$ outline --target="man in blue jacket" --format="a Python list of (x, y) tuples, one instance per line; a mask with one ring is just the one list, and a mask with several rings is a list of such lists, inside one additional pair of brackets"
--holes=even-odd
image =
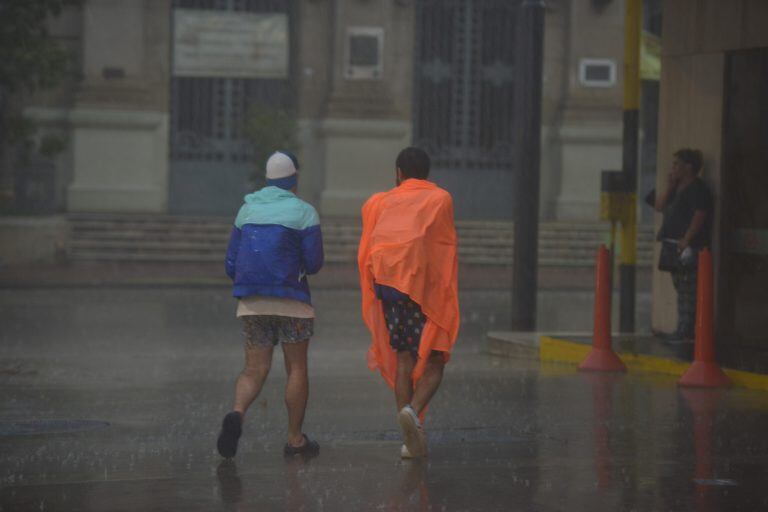
[(217, 443), (218, 452), (227, 459), (235, 455), (246, 411), (258, 395), (269, 372), (274, 348), (279, 342), (283, 350), (287, 375), (285, 401), (288, 413), (288, 436), (284, 451), (285, 455), (305, 454), (312, 455), (319, 453), (319, 444), (302, 433), (302, 427), (308, 396), (307, 354), (308, 342), (313, 332), (314, 310), (311, 303), (307, 275), (317, 273), (323, 265), (323, 246), (318, 214), (313, 207), (296, 196), (299, 164), (294, 154), (278, 151), (269, 158), (266, 167), (267, 186), (247, 196), (235, 220), (226, 254), (226, 272), (233, 281), (233, 294), (238, 300), (237, 316), (243, 321), (245, 341), (245, 365), (236, 382), (233, 410), (224, 417)]

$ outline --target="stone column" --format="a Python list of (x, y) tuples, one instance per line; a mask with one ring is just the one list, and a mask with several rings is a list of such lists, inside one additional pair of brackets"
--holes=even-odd
[[(559, 191), (553, 213), (557, 220), (570, 221), (595, 221), (599, 219), (600, 171), (611, 169), (620, 170), (622, 162), (622, 101), (623, 23), (624, 1), (614, 1), (601, 7), (592, 2), (572, 2), (569, 9), (567, 35), (564, 39), (568, 57), (564, 62), (567, 74), (567, 85), (557, 133), (550, 134), (560, 152), (560, 176)], [(607, 87), (588, 87), (581, 83), (579, 73), (581, 59), (613, 60), (616, 67), (616, 82)]]
[(83, 81), (70, 117), (72, 133), (73, 180), (68, 189), (67, 204), (69, 211), (133, 211), (166, 212), (168, 179), (168, 142), (169, 32), (170, 0), (147, 1), (137, 0), (87, 0), (83, 7)]
[[(413, 2), (383, 0), (364, 2), (353, 0), (337, 0), (326, 5), (327, 40), (318, 42), (320, 46), (327, 45), (329, 60), (316, 62), (312, 67), (303, 64), (302, 83), (323, 82), (327, 88), (324, 99), (316, 98), (314, 123), (303, 121), (302, 140), (311, 140), (315, 157), (322, 166), (324, 179), (318, 196), (321, 214), (335, 216), (357, 216), (363, 203), (371, 194), (394, 186), (394, 161), (399, 150), (408, 145), (411, 139), (410, 103), (411, 99), (414, 11)], [(380, 72), (369, 76), (357, 76), (350, 72), (350, 32), (362, 30), (373, 34), (382, 33), (382, 60)], [(303, 6), (302, 18), (306, 20), (306, 12), (318, 6)], [(305, 113), (313, 109), (305, 102), (302, 107)], [(308, 95), (306, 87), (299, 90)]]

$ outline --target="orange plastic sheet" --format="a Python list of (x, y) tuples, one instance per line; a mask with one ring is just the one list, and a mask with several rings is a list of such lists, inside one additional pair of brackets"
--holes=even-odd
[(397, 364), (396, 354), (389, 344), (389, 336), (381, 302), (375, 295), (374, 283), (392, 287), (406, 294), (420, 306), (427, 319), (421, 338), (418, 360), (413, 373), (414, 383), (423, 375), (427, 358), (433, 349), (442, 352), (447, 363), (459, 329), (457, 241), (453, 215), (453, 204), (450, 194), (427, 180), (408, 179), (392, 190), (373, 195), (362, 208), (363, 228), (358, 254), (358, 263), (362, 296), (362, 316), (372, 335), (372, 341), (367, 356), (369, 369), (378, 370), (389, 386), (394, 387)]

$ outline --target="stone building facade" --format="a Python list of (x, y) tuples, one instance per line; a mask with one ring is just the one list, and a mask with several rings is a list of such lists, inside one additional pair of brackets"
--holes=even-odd
[[(355, 216), (367, 195), (393, 185), (393, 160), (400, 148), (413, 143), (425, 146), (434, 155), (434, 179), (454, 193), (460, 218), (510, 218), (515, 150), (511, 127), (514, 120), (510, 97), (523, 78), (514, 73), (517, 2), (502, 0), (154, 0), (88, 0), (53, 23), (53, 32), (77, 54), (82, 71), (81, 81), (31, 100), (27, 113), (45, 129), (65, 133), (67, 148), (56, 160), (56, 210), (67, 212), (129, 212), (229, 214), (242, 194), (254, 185), (250, 176), (258, 166), (238, 131), (246, 103), (254, 98), (295, 111), (302, 173), (300, 193), (328, 216)], [(546, 12), (540, 217), (550, 220), (597, 221), (600, 171), (621, 168), (623, 1), (550, 0)], [(284, 47), (271, 46), (286, 53), (287, 65), (285, 74), (228, 77), (215, 70), (208, 76), (178, 76), (174, 63), (179, 58), (179, 20), (190, 13), (239, 15), (238, 25), (275, 14), (285, 19)], [(201, 33), (212, 39), (236, 37), (210, 20)]]

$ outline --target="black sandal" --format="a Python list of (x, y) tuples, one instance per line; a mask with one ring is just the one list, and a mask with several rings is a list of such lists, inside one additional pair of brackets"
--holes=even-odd
[(242, 415), (238, 412), (234, 411), (227, 414), (224, 418), (222, 424), (222, 428), (219, 434), (217, 442), (217, 449), (221, 456), (225, 458), (231, 458), (235, 456), (237, 449), (238, 443), (242, 430)]
[(308, 456), (315, 456), (319, 454), (319, 444), (315, 441), (308, 438), (306, 434), (302, 434), (305, 441), (303, 445), (299, 447), (294, 447), (287, 442), (284, 448), (284, 455), (287, 456), (301, 455)]

